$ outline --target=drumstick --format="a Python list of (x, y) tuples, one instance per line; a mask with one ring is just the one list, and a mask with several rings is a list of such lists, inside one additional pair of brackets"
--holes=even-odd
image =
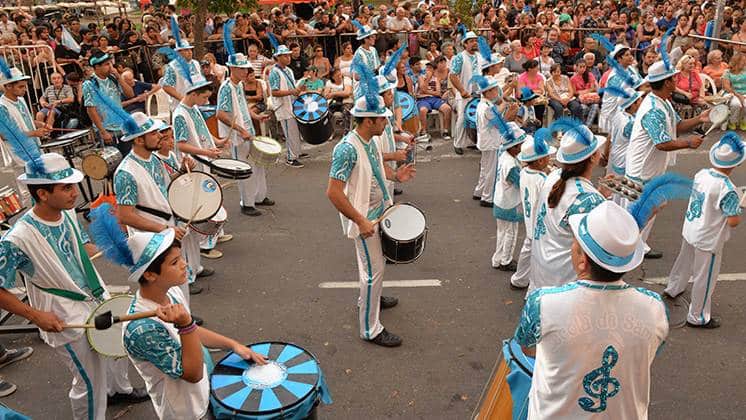
[(98, 258), (103, 255), (103, 251), (100, 251), (98, 252), (89, 258), (90, 260), (91, 261), (92, 261)]
[(191, 217), (187, 223), (187, 227), (191, 226), (192, 222), (201, 209), (202, 209), (203, 205), (201, 203), (194, 212)]
[(110, 311), (97, 315), (94, 319), (94, 324), (68, 324), (63, 326), (64, 329), (80, 328), (87, 329), (105, 330), (112, 327), (114, 324), (126, 321), (136, 320), (146, 318), (148, 318), (156, 316), (156, 310), (140, 312), (137, 313), (118, 316), (113, 316), (112, 312)]
[(75, 129), (57, 128), (52, 128), (51, 131), (55, 131), (68, 132), (80, 131), (80, 129)]
[(387, 215), (395, 206), (392, 205), (384, 211), (382, 215), (373, 221), (372, 224), (375, 225), (381, 222)]

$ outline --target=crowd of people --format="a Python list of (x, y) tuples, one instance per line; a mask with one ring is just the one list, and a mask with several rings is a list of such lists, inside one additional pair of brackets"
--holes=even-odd
[[(0, 13), (1, 62), (0, 134), (28, 210), (0, 240), (0, 307), (34, 322), (74, 376), (70, 397), (75, 418), (104, 418), (108, 403), (152, 400), (158, 418), (203, 418), (209, 406), (208, 362), (203, 362), (200, 345), (228, 350), (261, 365), (268, 357), (200, 326), (203, 321), (189, 311), (190, 296), (201, 293), (196, 280), (216, 273), (201, 261), (223, 256), (216, 246), (233, 238), (221, 229), (205, 235), (191, 229), (191, 217), (179, 214), (166, 194), (171, 179), (193, 169), (217, 175), (222, 169), (213, 160), (229, 154), (234, 161), (247, 161), (253, 169), (250, 177), (237, 175), (240, 215), (261, 216), (259, 207), (276, 205), (269, 195), (270, 174), (250, 153), (262, 134), (284, 142), (284, 164), (303, 169), (304, 151), (295, 100), (312, 91), (327, 98), (332, 113), (349, 118), (352, 126), (333, 148), (326, 195), (341, 215), (344, 235), (353, 241), (360, 280), (359, 337), (383, 348), (401, 346), (404, 340), (382, 326), (380, 311), (397, 305), (398, 298), (382, 295), (385, 260), (378, 223), (417, 172), (410, 152), (427, 134), (431, 114), (440, 120), (436, 137), (451, 143), (457, 156), (472, 148), (482, 153), (472, 198), (494, 213), (497, 232), (492, 267), (511, 274), (510, 287), (527, 290), (526, 305), (513, 340), (536, 357), (528, 418), (553, 418), (565, 412), (579, 419), (607, 410), (615, 418), (647, 418), (651, 364), (669, 329), (662, 296), (645, 289), (630, 287), (621, 277), (648, 259), (662, 257), (646, 244), (661, 205), (655, 198), (690, 199), (683, 229), (682, 247), (663, 297), (674, 301), (695, 280), (686, 323), (693, 328), (717, 328), (721, 321), (710, 313), (723, 245), (740, 221), (740, 197), (728, 175), (746, 159), (742, 139), (730, 130), (709, 150), (710, 166), (698, 172), (693, 182), (666, 174), (678, 150), (700, 148), (702, 136), (680, 136), (709, 122), (709, 106), (725, 102), (731, 113), (721, 129), (746, 130), (746, 50), (739, 44), (709, 45), (710, 41), (692, 35), (713, 35), (714, 3), (633, 1), (508, 1), (482, 4), (465, 23), (444, 1), (395, 2), (361, 8), (315, 1), (223, 16), (209, 15), (204, 28), (195, 28), (195, 16), (168, 5), (145, 4), (138, 22), (119, 16), (106, 25), (84, 24), (76, 17)], [(92, 128), (99, 146), (117, 147), (122, 159), (111, 175), (117, 210), (94, 209), (90, 237), (74, 213), (82, 174), (58, 153), (42, 153), (40, 147), (60, 128)], [(96, 303), (109, 297), (104, 280), (89, 261), (97, 251), (129, 270), (129, 280), (138, 287), (129, 312), (157, 309), (157, 317), (126, 323), (123, 344), (129, 357), (113, 363), (92, 349), (81, 330), (64, 329), (64, 325), (83, 322)], [(746, 25), (740, 2), (725, 7), (720, 37), (746, 42)], [(597, 166), (606, 166), (606, 180), (622, 179), (645, 187), (637, 200), (590, 182)], [(580, 323), (601, 313), (634, 327), (580, 329)], [(146, 100), (160, 91), (168, 99), (167, 116), (146, 116)], [(6, 290), (14, 286), (19, 272), (26, 277), (31, 304), (23, 303)], [(5, 349), (0, 356), (0, 366), (28, 357), (32, 349)], [(133, 389), (126, 375), (128, 359), (145, 380), (148, 389)], [(609, 376), (600, 397), (589, 383), (601, 364)], [(195, 57), (194, 32), (204, 35), (206, 53)], [(517, 260), (513, 257), (521, 224), (527, 232)], [(16, 386), (0, 381), (0, 397), (12, 393)], [(233, 212), (222, 208), (213, 219), (231, 217)], [(206, 108), (216, 120), (216, 130), (208, 126)], [(24, 101), (32, 91), (39, 103)]]

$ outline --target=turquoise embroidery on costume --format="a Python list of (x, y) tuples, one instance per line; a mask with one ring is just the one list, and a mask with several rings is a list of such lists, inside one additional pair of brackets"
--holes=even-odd
[(269, 77), (269, 81), (270, 89), (275, 90), (281, 89), (280, 88), (280, 76), (274, 69), (270, 72)]
[(541, 327), (540, 304), (542, 296), (553, 294), (566, 292), (577, 288), (579, 284), (572, 282), (561, 286), (555, 287), (547, 287), (536, 289), (529, 294), (526, 299), (526, 303), (523, 309), (519, 323), (514, 334), (514, 339), (521, 345), (525, 347), (530, 347), (536, 345), (539, 341), (541, 337)]
[(496, 205), (493, 205), (493, 216), (497, 219), (512, 222), (519, 222), (523, 220), (523, 216), (518, 210), (518, 206), (510, 209), (505, 209), (500, 207)]
[(693, 188), (690, 200), (689, 205), (685, 216), (688, 221), (692, 221), (700, 217), (701, 217), (705, 196), (705, 192), (700, 192)]
[(546, 215), (546, 206), (543, 202), (537, 217), (536, 225), (534, 229), (534, 240), (539, 240), (542, 235), (546, 234), (546, 228), (544, 220)]
[[(95, 79), (98, 85), (98, 90), (108, 97), (112, 101), (116, 104), (121, 106), (121, 90), (118, 84), (109, 78), (101, 79), (94, 75), (93, 78), (84, 82), (82, 86), (84, 107), (96, 107), (96, 102), (93, 98), (93, 85)], [(121, 126), (114, 118), (116, 117), (110, 112), (103, 112), (103, 110), (98, 110), (99, 115), (103, 120), (103, 125), (106, 130), (121, 131)]]
[(151, 319), (141, 319), (129, 323), (124, 334), (124, 344), (127, 351), (132, 357), (152, 363), (156, 368), (175, 379), (180, 378), (183, 373), (181, 344), (171, 336), (164, 326), (158, 322)]
[(657, 108), (653, 108), (643, 115), (641, 121), (642, 127), (648, 134), (655, 145), (665, 143), (671, 141), (672, 139), (667, 131), (667, 126), (666, 117), (663, 111)]
[[(597, 413), (605, 411), (607, 407), (607, 399), (615, 396), (620, 390), (621, 386), (619, 381), (611, 375), (611, 371), (618, 361), (619, 355), (615, 348), (610, 344), (603, 353), (601, 367), (593, 370), (583, 377), (583, 387), (585, 391), (591, 398), (587, 397), (582, 397), (578, 399), (578, 403), (584, 411)], [(594, 398), (599, 400), (597, 407)]]
[(187, 107), (182, 104), (179, 106), (184, 106), (191, 119), (197, 135), (199, 139), (200, 144), (203, 149), (212, 148), (211, 135), (204, 119), (201, 113), (198, 108), (192, 107)]
[(176, 143), (183, 142), (188, 142), (189, 138), (189, 132), (185, 118), (181, 115), (176, 115), (174, 118), (173, 131), (174, 129), (174, 138)]
[(525, 217), (530, 218), (531, 216), (531, 205), (529, 200), (528, 199), (529, 197), (529, 193), (528, 188), (524, 188), (523, 201), (523, 205), (525, 216)]
[(569, 217), (576, 214), (584, 214), (589, 212), (606, 200), (600, 194), (594, 193), (581, 193), (576, 198), (575, 202), (570, 207), (560, 223), (560, 226), (566, 228), (569, 226), (568, 221)]
[(623, 131), (623, 136), (626, 141), (629, 141), (631, 136), (632, 130), (634, 124), (634, 120), (630, 119), (628, 123), (624, 126)]
[(743, 212), (739, 204), (739, 199), (737, 194), (735, 191), (731, 190), (724, 196), (720, 203), (720, 208), (723, 212), (726, 217), (735, 216), (739, 215)]
[(357, 154), (353, 145), (349, 143), (342, 141), (335, 146), (332, 155), (332, 162), (329, 177), (335, 179), (345, 182), (348, 181), (357, 160)]
[(138, 195), (137, 184), (133, 176), (128, 172), (122, 170), (116, 172), (114, 179), (114, 187), (117, 203), (118, 205), (133, 206), (137, 204), (137, 197)]
[(462, 54), (458, 54), (452, 59), (451, 64), (451, 72), (455, 74), (460, 74), (462, 69), (463, 63), (463, 56)]
[(19, 270), (31, 278), (34, 273), (34, 268), (33, 264), (26, 254), (14, 244), (9, 241), (0, 241), (0, 287), (8, 289), (16, 286), (16, 272)]
[(217, 106), (218, 109), (228, 113), (233, 113), (232, 94), (230, 87), (226, 84), (223, 84), (220, 88), (218, 93)]

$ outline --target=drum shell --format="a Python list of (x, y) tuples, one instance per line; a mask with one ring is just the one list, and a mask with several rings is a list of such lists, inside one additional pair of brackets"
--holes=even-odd
[(407, 120), (403, 120), (402, 125), (402, 129), (414, 135), (418, 134), (419, 133), (420, 125), (420, 119), (415, 116)]
[[(92, 348), (98, 353), (104, 356), (119, 358), (127, 356), (122, 339), (123, 323), (117, 323), (105, 330), (86, 329), (86, 336)], [(111, 309), (114, 316), (120, 316), (125, 314), (129, 308), (133, 297), (132, 295), (117, 295), (100, 303), (89, 316), (86, 323), (93, 324), (96, 316), (103, 313)], [(95, 346), (98, 341), (111, 342), (110, 337), (118, 337), (116, 349), (116, 353), (106, 353)]]
[(534, 359), (524, 354), (516, 341), (512, 339), (504, 341), (498, 360), (487, 383), (484, 388), (479, 402), (472, 416), (476, 420), (508, 419), (521, 420), (527, 419), (529, 394), (532, 379), (534, 364)]
[(269, 153), (255, 146), (258, 142), (255, 140), (251, 142), (251, 146), (247, 157), (247, 161), (249, 159), (256, 165), (264, 167), (268, 167), (277, 163), (282, 152), (281, 151), (276, 154)]
[(322, 144), (329, 140), (333, 135), (333, 131), (334, 127), (327, 111), (319, 120), (312, 122), (306, 122), (296, 119), (297, 125), (302, 138), (305, 142), (314, 145)]
[(423, 254), (425, 247), (427, 235), (427, 227), (424, 232), (414, 239), (406, 241), (397, 240), (390, 237), (383, 229), (379, 229), (381, 240), (381, 245), (384, 256), (387, 260), (397, 264), (406, 264), (414, 262)]
[[(84, 153), (81, 164), (81, 168), (86, 175), (93, 179), (100, 180), (104, 179), (113, 175), (116, 169), (123, 159), (120, 151), (116, 147), (110, 146), (102, 148), (89, 150)], [(97, 168), (92, 167), (91, 165), (96, 165), (104, 163), (107, 169), (105, 174), (97, 172)]]

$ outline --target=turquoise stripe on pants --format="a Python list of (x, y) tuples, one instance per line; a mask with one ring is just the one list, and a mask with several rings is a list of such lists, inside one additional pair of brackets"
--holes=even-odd
[(93, 389), (92, 384), (86, 372), (72, 348), (69, 343), (64, 345), (70, 356), (72, 360), (79, 372), (82, 378), (86, 385), (87, 393), (88, 412), (88, 416), (89, 420), (94, 420), (94, 412)]
[(368, 275), (368, 279), (366, 299), (365, 308), (365, 333), (366, 339), (370, 339), (369, 317), (370, 311), (370, 296), (372, 285), (373, 278), (372, 268), (371, 264), (370, 257), (365, 239), (361, 237), (361, 240), (363, 247), (366, 259)]
[(709, 265), (708, 270), (708, 276), (704, 298), (702, 306), (702, 310), (700, 314), (700, 319), (703, 324), (705, 323), (704, 314), (704, 308), (706, 307), (706, 303), (708, 298), (709, 291), (712, 279), (712, 276), (715, 259), (715, 254), (712, 254)]

